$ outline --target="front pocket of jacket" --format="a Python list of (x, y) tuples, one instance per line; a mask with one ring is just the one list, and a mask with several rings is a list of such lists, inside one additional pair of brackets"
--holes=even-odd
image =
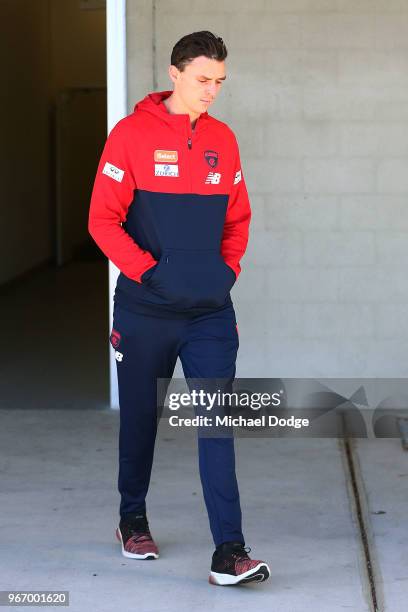
[(215, 250), (196, 250), (164, 249), (159, 264), (151, 277), (148, 281), (148, 285), (151, 290), (175, 305), (186, 308), (195, 306), (208, 307), (219, 306), (223, 304), (236, 279), (234, 271), (225, 263), (220, 253)]

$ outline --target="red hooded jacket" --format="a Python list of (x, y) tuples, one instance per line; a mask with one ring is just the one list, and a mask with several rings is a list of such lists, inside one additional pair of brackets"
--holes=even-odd
[(137, 311), (146, 312), (156, 309), (196, 314), (221, 308), (231, 303), (229, 292), (240, 272), (240, 260), (246, 250), (251, 211), (241, 166), (238, 145), (233, 132), (226, 124), (204, 113), (200, 114), (193, 131), (189, 114), (170, 114), (162, 101), (173, 92), (166, 91), (149, 94), (135, 105), (134, 112), (118, 122), (110, 132), (101, 156), (93, 188), (89, 214), (89, 232), (101, 250), (120, 270), (114, 300)]

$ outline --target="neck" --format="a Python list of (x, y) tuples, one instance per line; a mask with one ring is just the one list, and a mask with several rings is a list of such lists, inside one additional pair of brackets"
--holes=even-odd
[(174, 91), (171, 95), (163, 101), (169, 113), (174, 114), (188, 114), (193, 128), (194, 129), (197, 120), (201, 113), (196, 113), (188, 110), (183, 103), (177, 96)]

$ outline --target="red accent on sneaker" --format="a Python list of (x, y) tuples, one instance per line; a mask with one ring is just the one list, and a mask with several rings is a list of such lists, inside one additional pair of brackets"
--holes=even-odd
[[(128, 539), (124, 545), (124, 550), (131, 553), (136, 554), (142, 555), (151, 554), (159, 554), (159, 550), (152, 537), (150, 533), (141, 533), (139, 534), (135, 534)], [(118, 529), (116, 529), (116, 535), (118, 540), (122, 542), (122, 539)]]
[(244, 573), (254, 568), (261, 563), (263, 563), (262, 561), (258, 560), (244, 559), (240, 559), (242, 560), (237, 560), (235, 564), (235, 571), (236, 575), (239, 575)]
[(127, 552), (144, 555), (144, 554), (153, 553), (158, 554), (158, 549), (155, 543), (152, 538), (149, 534), (135, 534), (129, 538), (124, 547)]

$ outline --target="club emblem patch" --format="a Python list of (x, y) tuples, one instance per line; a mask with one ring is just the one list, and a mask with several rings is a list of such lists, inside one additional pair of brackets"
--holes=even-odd
[(204, 153), (205, 160), (207, 161), (208, 165), (212, 168), (216, 168), (216, 167), (218, 163), (218, 154), (216, 151), (210, 150), (206, 150)]
[(121, 336), (119, 332), (114, 329), (113, 328), (110, 337), (110, 341), (112, 345), (115, 349), (120, 346), (119, 345), (121, 340)]

